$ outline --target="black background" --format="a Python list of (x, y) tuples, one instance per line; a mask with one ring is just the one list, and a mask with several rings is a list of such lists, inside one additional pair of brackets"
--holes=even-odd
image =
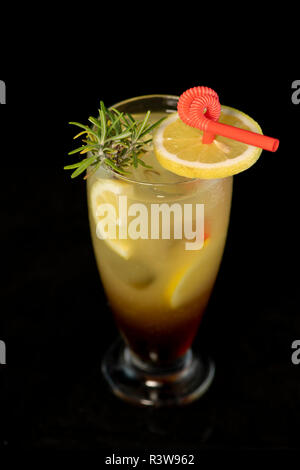
[[(0, 368), (0, 447), (14, 449), (97, 449), (105, 454), (133, 452), (142, 453), (152, 449), (204, 452), (227, 450), (294, 450), (298, 448), (300, 435), (300, 368), (291, 363), (292, 342), (300, 337), (300, 323), (298, 303), (298, 160), (300, 107), (291, 102), (292, 81), (266, 71), (251, 75), (231, 72), (225, 68), (205, 73), (199, 62), (157, 60), (153, 50), (147, 49), (148, 60), (123, 54), (119, 59), (101, 61), (95, 56), (71, 59), (65, 42), (55, 56), (34, 54), (19, 63), (19, 73), (12, 73), (10, 68), (1, 70), (0, 79), (7, 82), (7, 104), (0, 107), (1, 139), (1, 258), (2, 262), (0, 338), (7, 343), (7, 365)], [(153, 93), (180, 94), (188, 88), (198, 85), (208, 85), (219, 93), (221, 103), (241, 109), (260, 123), (265, 134), (279, 138), (281, 143), (277, 154), (265, 152), (254, 167), (235, 177), (231, 218), (226, 249), (217, 282), (197, 339), (198, 343), (209, 349), (217, 365), (215, 381), (208, 393), (196, 403), (180, 409), (152, 410), (132, 407), (121, 402), (110, 393), (99, 371), (102, 356), (117, 334), (100, 282), (92, 250), (87, 216), (85, 184), (81, 179), (72, 180), (62, 168), (69, 160), (67, 153), (72, 147), (73, 128), (67, 124), (69, 120), (83, 121), (96, 113), (100, 98), (108, 105), (129, 97)], [(161, 60), (169, 53), (162, 48)]]

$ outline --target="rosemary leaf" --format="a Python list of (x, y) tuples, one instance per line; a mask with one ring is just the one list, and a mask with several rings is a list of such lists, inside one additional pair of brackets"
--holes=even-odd
[(64, 166), (64, 169), (73, 169), (78, 167), (81, 166), (82, 161), (81, 163), (81, 161), (70, 165)]
[(80, 147), (73, 150), (68, 153), (68, 155), (72, 155), (78, 152), (80, 152), (87, 147), (85, 146), (87, 145), (84, 145)]
[(153, 131), (154, 129), (155, 128), (159, 126), (164, 119), (165, 121), (165, 118), (162, 118), (156, 122), (148, 127), (141, 135), (140, 137), (142, 137), (147, 134)]
[(92, 156), (82, 161), (80, 166), (71, 174), (71, 178), (74, 178), (84, 172), (91, 164), (94, 160), (94, 156)]
[(141, 136), (146, 126), (149, 119), (150, 113), (150, 111), (149, 110), (146, 114), (146, 115), (144, 119), (139, 127), (139, 129), (137, 133), (136, 138), (137, 139)]

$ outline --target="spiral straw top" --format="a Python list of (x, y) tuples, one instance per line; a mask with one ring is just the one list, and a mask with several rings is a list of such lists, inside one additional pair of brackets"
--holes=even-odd
[(205, 122), (209, 120), (217, 121), (220, 118), (221, 108), (218, 95), (215, 91), (210, 88), (202, 86), (199, 86), (189, 89), (181, 95), (178, 104), (178, 113), (181, 120), (190, 126), (203, 129)]
[(203, 131), (203, 137), (202, 142), (205, 144), (211, 144), (217, 134), (225, 137), (252, 145), (274, 152), (278, 149), (279, 144), (279, 140), (232, 126), (226, 125), (218, 122), (221, 111), (221, 107), (218, 95), (215, 91), (210, 88), (202, 86), (198, 86), (189, 89), (180, 96), (177, 107), (179, 118), (186, 124), (192, 127), (198, 128)]

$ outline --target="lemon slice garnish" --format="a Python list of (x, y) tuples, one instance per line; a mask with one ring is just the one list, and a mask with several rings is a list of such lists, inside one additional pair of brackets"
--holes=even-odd
[[(96, 180), (93, 185), (90, 192), (91, 209), (96, 226), (96, 228), (102, 217), (99, 216), (99, 205), (110, 203), (115, 209), (117, 215), (118, 213), (118, 195), (130, 195), (134, 189), (129, 184), (118, 181), (106, 179), (102, 180)], [(123, 240), (118, 238), (114, 239), (106, 238), (104, 240), (111, 249), (120, 256), (125, 259), (130, 259), (132, 252), (132, 247), (128, 239)], [(113, 218), (109, 221), (119, 227), (119, 220), (116, 214), (117, 219)]]
[[(247, 169), (257, 161), (263, 151), (259, 148), (252, 146), (218, 135), (212, 144), (202, 144), (202, 138), (203, 132), (198, 129), (188, 126), (180, 120), (178, 113), (174, 113), (161, 124), (156, 131), (153, 139), (154, 149), (157, 159), (163, 167), (179, 175), (192, 178), (196, 177), (207, 179), (227, 177), (241, 172)], [(223, 105), (219, 122), (261, 134), (263, 134), (259, 125), (252, 118), (237, 110)]]

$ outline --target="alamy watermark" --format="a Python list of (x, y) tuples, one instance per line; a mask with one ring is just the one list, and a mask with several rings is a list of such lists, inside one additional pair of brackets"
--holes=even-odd
[(293, 364), (295, 365), (299, 365), (300, 363), (300, 340), (295, 340), (292, 344), (292, 348), (294, 351), (291, 358)]
[(5, 365), (6, 363), (6, 345), (4, 341), (0, 340), (0, 365)]
[(0, 104), (6, 104), (6, 86), (4, 81), (2, 80), (0, 80)]
[(292, 83), (292, 90), (294, 90), (292, 93), (291, 99), (293, 104), (295, 105), (299, 105), (300, 103), (300, 80), (294, 80)]
[(114, 204), (106, 203), (101, 204), (97, 207), (96, 214), (97, 218), (101, 218), (98, 222), (96, 228), (96, 234), (99, 239), (122, 240), (130, 238), (134, 240), (141, 239), (150, 239), (154, 240), (165, 239), (187, 240), (185, 244), (185, 250), (199, 250), (203, 247), (204, 241), (204, 204), (195, 204), (189, 203), (183, 204), (175, 203), (171, 204), (163, 203), (159, 204), (155, 203), (150, 204), (150, 209), (146, 204), (140, 203), (133, 203), (128, 207), (127, 195), (119, 195), (117, 208)]

